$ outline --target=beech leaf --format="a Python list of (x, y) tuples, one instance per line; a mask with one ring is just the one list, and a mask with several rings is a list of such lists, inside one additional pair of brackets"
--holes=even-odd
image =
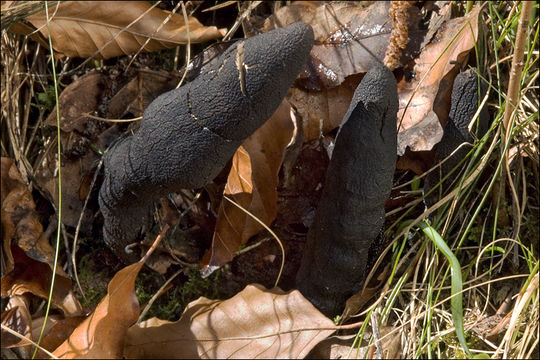
[[(264, 223), (268, 225), (275, 219), (277, 212), (277, 196), (278, 174), (283, 158), (284, 151), (292, 136), (294, 127), (289, 115), (290, 106), (285, 100), (269, 120), (251, 136), (247, 139), (234, 155), (224, 194), (249, 211)], [(239, 247), (247, 242), (250, 237), (261, 231), (263, 227), (235, 205), (224, 199), (220, 205), (211, 248), (204, 257), (202, 261), (203, 268), (208, 273), (232, 260)]]
[[(3, 236), (2, 240), (3, 250), (1, 296), (21, 295), (28, 292), (46, 299), (49, 297), (49, 288), (53, 272), (54, 256), (54, 251), (48, 240), (43, 233), (43, 229), (31, 194), (15, 164), (15, 161), (9, 158), (1, 157), (1, 197), (2, 202), (1, 213)], [(79, 314), (82, 308), (72, 291), (71, 280), (59, 265), (56, 269), (57, 278), (52, 298), (52, 303), (63, 310), (66, 314), (73, 315)]]
[(163, 322), (157, 319), (147, 321), (131, 327), (128, 332), (124, 356), (128, 358), (256, 358), (304, 358), (315, 345), (336, 331), (333, 322), (322, 314), (296, 290), (285, 293), (278, 288), (268, 290), (260, 285), (248, 285), (244, 290), (228, 300), (212, 300), (202, 297), (187, 306), (180, 320), (173, 322)]
[(123, 350), (126, 333), (128, 329), (138, 318), (140, 310), (138, 301), (135, 292), (135, 280), (144, 263), (138, 262), (124, 268), (117, 273), (110, 282), (108, 288), (108, 293), (100, 302), (96, 308), (73, 332), (69, 338), (65, 341), (54, 351), (54, 355), (61, 358), (121, 358)]
[(404, 155), (407, 146), (413, 151), (429, 151), (442, 138), (443, 130), (441, 125), (446, 123), (450, 107), (450, 93), (452, 89), (453, 80), (459, 71), (459, 66), (453, 62), (462, 63), (470, 51), (474, 48), (478, 34), (478, 19), (481, 8), (477, 7), (464, 17), (451, 19), (444, 24), (435, 35), (434, 39), (423, 49), (416, 61), (414, 68), (415, 76), (411, 82), (403, 81), (398, 84), (399, 102), (398, 121), (399, 125), (398, 140), (398, 155)]
[[(164, 24), (171, 13), (152, 6), (149, 2), (141, 1), (128, 1), (124, 2), (108, 1), (89, 2), (85, 1), (74, 1), (70, 2), (61, 2), (57, 5), (49, 8), (50, 28), (53, 47), (59, 54), (64, 56), (85, 58), (93, 56), (99, 59), (107, 59), (116, 56), (134, 54), (144, 45), (144, 51), (153, 51), (175, 47), (180, 44), (187, 44), (189, 39), (191, 43), (198, 43), (221, 37), (225, 34), (225, 29), (218, 29), (214, 26), (207, 27), (202, 25), (195, 17), (188, 17), (188, 22), (186, 26), (182, 13), (176, 13)], [(45, 10), (25, 18), (39, 31), (41, 39), (48, 37), (49, 32), (46, 22), (46, 15)], [(36, 37), (36, 35), (25, 31), (25, 35)], [(14, 27), (15, 31), (21, 27)]]

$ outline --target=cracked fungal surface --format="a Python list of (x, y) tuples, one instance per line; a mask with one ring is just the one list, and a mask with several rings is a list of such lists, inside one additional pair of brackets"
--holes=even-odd
[(308, 233), (304, 256), (296, 279), (297, 285), (302, 294), (327, 316), (331, 317), (341, 314), (348, 298), (359, 291), (363, 284), (369, 248), (373, 241), (382, 233), (385, 217), (384, 204), (390, 193), (397, 157), (397, 133), (396, 124), (398, 107), (397, 86), (393, 73), (387, 67), (377, 66), (366, 73), (357, 89), (337, 135), (331, 161), (328, 167), (324, 190), (317, 209), (314, 222)]
[(275, 111), (306, 61), (313, 43), (313, 32), (310, 26), (304, 23), (296, 23), (238, 42), (207, 66), (205, 73), (182, 87), (163, 94), (154, 100), (144, 112), (140, 128), (136, 133), (117, 142), (104, 156), (105, 178), (99, 194), (100, 207), (104, 217), (103, 235), (106, 242), (123, 261), (130, 262), (138, 260), (135, 254), (126, 254), (125, 247), (138, 239), (142, 227), (149, 225), (152, 203), (158, 198), (183, 188), (200, 188), (214, 179), (244, 140), (261, 126)]
[[(457, 185), (454, 180), (459, 179), (458, 172), (450, 173), (470, 151), (471, 147), (465, 145), (458, 147), (464, 143), (474, 143), (473, 134), (478, 137), (482, 137), (487, 131), (489, 127), (489, 115), (485, 106), (481, 110), (477, 120), (469, 132), (469, 127), (478, 109), (479, 104), (486, 92), (485, 84), (478, 88), (479, 80), (477, 75), (471, 68), (457, 75), (454, 81), (451, 97), (451, 106), (448, 121), (445, 127), (443, 136), (435, 151), (435, 165), (449, 157), (439, 168), (429, 173), (426, 178), (423, 192), (427, 195), (424, 202), (429, 207), (435, 204), (439, 199)], [(431, 194), (427, 193), (436, 187)]]

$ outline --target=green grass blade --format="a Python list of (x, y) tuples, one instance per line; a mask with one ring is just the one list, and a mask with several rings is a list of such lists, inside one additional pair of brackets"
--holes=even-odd
[(418, 223), (418, 225), (426, 235), (432, 240), (435, 245), (449, 261), (451, 268), (451, 292), (452, 296), (451, 301), (451, 310), (457, 337), (463, 349), (469, 357), (473, 357), (467, 345), (464, 332), (463, 317), (462, 294), (462, 280), (461, 267), (459, 261), (442, 238), (437, 231), (424, 221)]

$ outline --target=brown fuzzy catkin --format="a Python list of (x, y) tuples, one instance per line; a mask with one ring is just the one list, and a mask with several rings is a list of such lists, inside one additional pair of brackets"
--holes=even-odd
[(392, 1), (390, 6), (389, 13), (390, 16), (393, 21), (393, 27), (384, 60), (384, 65), (388, 67), (391, 70), (395, 69), (399, 63), (402, 51), (406, 46), (408, 42), (408, 17), (407, 12), (412, 3), (411, 1)]

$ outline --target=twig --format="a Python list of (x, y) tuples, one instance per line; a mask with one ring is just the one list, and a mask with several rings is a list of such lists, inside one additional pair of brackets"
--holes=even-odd
[(186, 26), (186, 30), (188, 37), (186, 53), (185, 68), (185, 70), (183, 74), (181, 79), (176, 88), (178, 89), (183, 83), (188, 72), (189, 66), (191, 59), (191, 37), (189, 27), (189, 22), (186, 10), (184, 4), (184, 2), (181, 2), (182, 6), (182, 11), (184, 19)]
[(180, 269), (169, 278), (160, 288), (153, 296), (148, 302), (144, 309), (141, 313), (136, 323), (137, 324), (139, 324), (146, 315), (149, 310), (155, 301), (163, 294), (164, 290), (178, 275), (184, 271), (184, 269)]
[(74, 276), (78, 287), (85, 301), (88, 301), (82, 288), (78, 277), (76, 257), (77, 249), (78, 237), (84, 213), (86, 209), (91, 193), (96, 181), (99, 172), (103, 164), (103, 157), (99, 162), (94, 174), (89, 190), (82, 208), (81, 213), (78, 220), (74, 237), (72, 251), (71, 256), (73, 268)]
[[(516, 209), (514, 219), (514, 229), (513, 236), (516, 237), (519, 231), (521, 221), (519, 199), (511, 176), (509, 160), (509, 146), (507, 146), (510, 140), (510, 136), (515, 122), (517, 106), (520, 96), (520, 87), (521, 77), (524, 65), (523, 58), (523, 54), (528, 33), (528, 25), (534, 2), (524, 1), (522, 7), (517, 30), (508, 88), (503, 119), (504, 135), (504, 160), (503, 175), (501, 178), (503, 190), (505, 180), (508, 179), (508, 184), (511, 190), (513, 203)], [(504, 197), (504, 190), (501, 195)]]

